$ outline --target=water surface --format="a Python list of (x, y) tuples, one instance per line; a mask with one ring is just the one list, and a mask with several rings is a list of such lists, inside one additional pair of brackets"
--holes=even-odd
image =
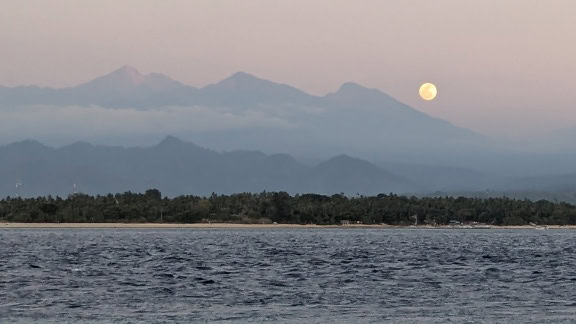
[(0, 322), (31, 323), (133, 323), (245, 322), (331, 323), (444, 323), (448, 322), (569, 323), (576, 321), (576, 232), (568, 230), (436, 230), (384, 229), (173, 229), (165, 230), (115, 229), (1, 229), (0, 234)]

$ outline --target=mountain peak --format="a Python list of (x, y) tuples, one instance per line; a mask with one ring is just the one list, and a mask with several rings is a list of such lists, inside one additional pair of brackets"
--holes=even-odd
[(127, 89), (133, 88), (138, 86), (146, 81), (146, 77), (139, 72), (136, 68), (127, 65), (117, 69), (110, 73), (95, 79), (80, 86), (80, 87), (97, 88)]
[(154, 105), (153, 100), (153, 94), (162, 94), (167, 96), (188, 91), (192, 91), (196, 88), (188, 87), (177, 81), (175, 81), (163, 74), (158, 73), (142, 74), (136, 68), (126, 65), (115, 70), (110, 73), (76, 87), (93, 97), (90, 99), (100, 103), (113, 99), (124, 101), (122, 105), (132, 105), (141, 106)]
[(123, 73), (137, 75), (141, 75), (141, 73), (134, 67), (129, 65), (125, 65), (121, 67), (112, 72), (115, 73)]
[(137, 69), (131, 66), (126, 65), (109, 74), (108, 76), (116, 78), (119, 80), (126, 81), (133, 84), (138, 84), (142, 83), (146, 80), (145, 76), (140, 73)]
[(268, 87), (271, 85), (276, 85), (274, 82), (268, 81), (247, 73), (245, 72), (237, 72), (225, 79), (212, 86), (215, 87), (224, 89), (245, 90), (252, 90), (264, 87)]
[(317, 98), (314, 97), (298, 89), (288, 85), (266, 80), (244, 72), (238, 72), (215, 84), (210, 85), (203, 88), (205, 103), (212, 104), (238, 106), (249, 106), (257, 104), (293, 104), (312, 105)]
[(229, 77), (230, 79), (241, 80), (260, 80), (260, 79), (248, 73), (241, 71), (240, 71), (233, 74)]
[(338, 92), (345, 91), (354, 91), (371, 90), (357, 83), (353, 82), (346, 82), (342, 84), (338, 91)]
[(35, 140), (33, 140), (28, 139), (22, 141), (9, 144), (5, 146), (6, 148), (17, 151), (26, 152), (33, 152), (31, 151), (38, 152), (43, 152), (47, 150), (52, 150), (52, 148), (50, 148)]
[(184, 141), (172, 135), (167, 135), (162, 141), (151, 148), (162, 154), (169, 154), (171, 152), (179, 152), (188, 154), (191, 153), (202, 153), (211, 156), (220, 155), (217, 152), (200, 146), (195, 144), (191, 142)]
[(351, 82), (347, 82), (342, 84), (338, 91), (334, 94), (340, 95), (351, 96), (368, 96), (366, 95), (374, 96), (378, 96), (392, 98), (385, 93), (377, 89), (368, 88), (361, 85), (357, 83)]
[(325, 98), (338, 103), (346, 105), (361, 105), (367, 107), (385, 106), (391, 103), (398, 103), (394, 98), (383, 92), (377, 89), (368, 88), (353, 82), (346, 82), (339, 88), (337, 92), (326, 95)]
[(158, 145), (159, 146), (179, 146), (185, 143), (181, 140), (171, 135), (167, 135)]

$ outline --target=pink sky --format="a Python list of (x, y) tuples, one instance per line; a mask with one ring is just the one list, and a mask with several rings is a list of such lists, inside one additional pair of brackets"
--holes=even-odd
[[(160, 72), (185, 83), (201, 86), (220, 80), (237, 71), (245, 71), (267, 79), (292, 85), (314, 94), (323, 94), (336, 90), (343, 82), (352, 81), (382, 90), (422, 111), (486, 134), (523, 135), (576, 125), (576, 111), (572, 98), (576, 68), (576, 2), (571, 0), (493, 0), (473, 1), (451, 0), (423, 1), (341, 0), (219, 0), (191, 1), (113, 0), (83, 1), (3, 0), (0, 6), (0, 84), (9, 86), (34, 84), (60, 87), (78, 84), (127, 64), (137, 67), (143, 72)], [(418, 87), (425, 82), (434, 82), (440, 93), (435, 101), (425, 102), (418, 98)]]

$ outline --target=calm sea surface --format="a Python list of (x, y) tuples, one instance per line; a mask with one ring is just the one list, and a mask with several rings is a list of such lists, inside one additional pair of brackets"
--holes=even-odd
[(240, 323), (246, 322), (333, 323), (480, 323), (576, 323), (576, 230), (460, 230), (302, 229), (255, 229), (225, 230), (184, 229), (180, 230), (88, 229), (0, 229), (0, 323), (180, 323), (203, 322)]

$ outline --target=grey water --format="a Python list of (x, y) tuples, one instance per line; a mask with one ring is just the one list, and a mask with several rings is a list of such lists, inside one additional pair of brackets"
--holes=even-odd
[(88, 229), (1, 229), (0, 234), (0, 323), (189, 323), (193, 322), (248, 323), (270, 322), (281, 323), (500, 323), (576, 323), (576, 232), (569, 230), (493, 230), (345, 229), (182, 229), (174, 230)]

